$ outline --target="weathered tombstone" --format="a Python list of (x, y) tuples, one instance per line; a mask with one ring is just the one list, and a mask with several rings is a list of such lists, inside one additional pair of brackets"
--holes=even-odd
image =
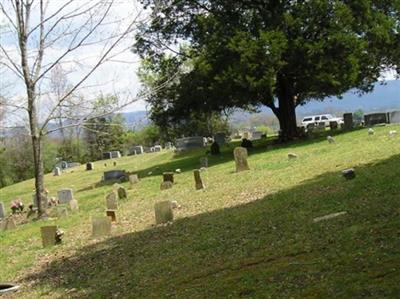
[(222, 132), (220, 132), (215, 134), (214, 135), (214, 141), (218, 143), (219, 146), (220, 144), (220, 146), (225, 144), (226, 142), (226, 134)]
[(368, 131), (368, 135), (374, 135), (375, 131), (371, 128), (369, 128)]
[(196, 190), (204, 189), (205, 187), (202, 180), (200, 175), (200, 171), (196, 169), (195, 171), (194, 169), (194, 173), (195, 185)]
[(155, 145), (154, 148), (154, 152), (161, 152), (162, 148), (161, 145)]
[(328, 220), (341, 216), (348, 214), (346, 213), (348, 212), (344, 211), (342, 212), (341, 212), (330, 214), (320, 217), (314, 218), (313, 221), (315, 223), (326, 220)]
[(244, 139), (250, 139), (250, 132), (243, 132), (242, 137)]
[(329, 122), (330, 130), (334, 130), (338, 129), (338, 123), (335, 121), (331, 121)]
[(163, 201), (155, 204), (154, 209), (155, 207), (155, 216), (156, 224), (161, 224), (173, 221), (173, 212), (172, 208), (171, 203), (170, 201)]
[(388, 117), (386, 118), (388, 118), (388, 122), (392, 124), (399, 123), (400, 123), (400, 111), (392, 111), (387, 113)]
[(108, 171), (104, 172), (104, 181), (117, 180), (123, 180), (126, 178), (126, 174), (125, 170), (110, 170), (112, 171)]
[(236, 167), (236, 172), (244, 171), (245, 170), (250, 170), (247, 159), (248, 155), (247, 153), (247, 149), (242, 147), (236, 147), (234, 150), (234, 155)]
[(12, 230), (16, 228), (17, 227), (15, 221), (16, 220), (12, 217), (9, 217), (5, 218), (2, 222), (2, 229), (0, 229), (4, 231), (8, 230)]
[(95, 237), (99, 237), (103, 236), (108, 235), (111, 233), (111, 221), (109, 217), (107, 216), (103, 216), (105, 217), (97, 217), (92, 219), (92, 236)]
[(294, 160), (298, 158), (298, 155), (294, 153), (288, 153), (288, 156), (289, 160)]
[(116, 211), (114, 210), (106, 210), (106, 215), (110, 220), (110, 221), (115, 223), (116, 221), (117, 223)]
[(6, 214), (4, 204), (3, 202), (0, 202), (0, 219), (2, 219), (6, 217)]
[(172, 146), (172, 142), (166, 142), (165, 144), (165, 148), (168, 149), (172, 149), (173, 145)]
[(164, 190), (169, 189), (173, 187), (173, 183), (169, 181), (164, 181), (166, 182), (162, 182), (160, 186), (160, 190)]
[(366, 126), (371, 126), (379, 124), (383, 124), (388, 123), (387, 114), (388, 113), (371, 113), (373, 114), (364, 115), (364, 121)]
[(207, 168), (208, 166), (208, 159), (207, 157), (204, 157), (200, 158), (200, 167), (204, 167)]
[(90, 162), (89, 161), (86, 165), (86, 170), (89, 171), (93, 170), (94, 168), (94, 163)]
[(142, 154), (144, 153), (144, 149), (143, 146), (134, 146), (131, 150), (131, 154), (133, 154), (137, 155)]
[(68, 216), (68, 210), (64, 207), (58, 207), (57, 210), (57, 218), (61, 219), (63, 218), (67, 218)]
[(54, 225), (52, 226), (44, 226), (40, 228), (41, 230), (41, 235), (43, 247), (53, 246), (56, 245), (57, 241), (57, 231), (58, 227)]
[(126, 189), (122, 186), (120, 186), (117, 190), (119, 200), (120, 199), (127, 199), (127, 193)]
[(135, 184), (139, 182), (139, 179), (138, 174), (133, 174), (129, 175), (129, 181), (131, 185)]
[(348, 130), (353, 129), (354, 124), (353, 121), (353, 114), (351, 113), (345, 113), (344, 115), (343, 113), (344, 129)]
[(204, 141), (203, 137), (199, 136), (194, 136), (192, 137), (188, 137), (180, 138), (176, 140), (176, 150), (179, 151), (184, 151), (193, 149), (197, 148), (201, 148), (205, 146), (206, 145)]
[(67, 189), (62, 189), (58, 191), (58, 200), (60, 204), (62, 204), (69, 203), (73, 198), (73, 190), (69, 188), (65, 188)]
[(252, 140), (260, 140), (262, 138), (263, 132), (259, 131), (255, 131), (253, 132), (252, 133)]
[(343, 177), (344, 177), (348, 180), (354, 179), (356, 175), (355, 176), (355, 172), (353, 168), (349, 168), (351, 169), (346, 169), (342, 171), (342, 173)]
[(163, 175), (163, 182), (169, 181), (173, 183), (174, 183), (174, 173), (172, 172), (164, 172)]
[(77, 200), (75, 199), (73, 199), (69, 202), (71, 211), (78, 211), (79, 209), (79, 205)]
[(111, 159), (112, 157), (112, 156), (111, 152), (106, 152), (104, 153), (103, 154), (103, 159)]
[(115, 161), (113, 161), (113, 166), (117, 166), (117, 162)]
[(121, 153), (118, 151), (112, 151), (110, 152), (111, 156), (111, 159), (117, 158), (121, 158)]
[(107, 210), (117, 210), (118, 208), (118, 201), (117, 194), (114, 192), (110, 192), (106, 197), (106, 206)]
[(53, 171), (53, 175), (56, 176), (60, 176), (61, 174), (61, 169), (59, 167), (55, 167)]

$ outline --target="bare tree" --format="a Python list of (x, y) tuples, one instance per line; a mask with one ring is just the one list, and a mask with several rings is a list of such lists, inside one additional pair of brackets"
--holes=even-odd
[[(42, 203), (44, 188), (44, 173), (42, 147), (43, 136), (53, 131), (47, 126), (56, 120), (64, 117), (63, 113), (73, 94), (88, 88), (89, 77), (106, 62), (110, 62), (123, 52), (128, 51), (130, 46), (124, 45), (125, 41), (134, 34), (141, 15), (137, 8), (135, 16), (131, 14), (120, 17), (124, 11), (117, 12), (117, 4), (122, 3), (111, 0), (94, 0), (76, 1), (72, 0), (58, 1), (34, 0), (10, 0), (0, 2), (0, 8), (7, 24), (1, 28), (2, 40), (0, 47), (0, 66), (22, 83), (15, 90), (16, 95), (7, 106), (23, 112), (27, 115), (33, 150), (36, 195), (39, 217), (46, 215)], [(80, 117), (73, 115), (68, 123), (62, 123), (56, 129), (63, 129), (68, 127), (79, 126), (89, 119), (97, 116), (91, 101), (87, 100), (79, 102)], [(61, 67), (65, 66), (68, 72), (74, 73), (75, 80), (68, 86), (60, 84), (58, 94), (54, 96), (55, 87), (51, 82), (51, 74), (57, 74)], [(120, 101), (106, 113), (110, 113), (128, 105), (137, 99), (129, 93), (119, 97)]]

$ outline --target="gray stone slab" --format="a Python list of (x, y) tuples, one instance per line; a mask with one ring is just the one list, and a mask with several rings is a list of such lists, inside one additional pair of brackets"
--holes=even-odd
[(6, 213), (4, 203), (2, 202), (0, 202), (0, 219), (2, 219), (6, 217)]
[(137, 174), (132, 174), (130, 175), (129, 176), (129, 181), (131, 185), (139, 183), (139, 178)]
[(161, 152), (162, 150), (162, 149), (161, 145), (155, 145), (154, 148), (154, 152)]
[(184, 151), (193, 149), (200, 148), (204, 147), (205, 145), (203, 137), (199, 136), (194, 136), (192, 137), (188, 137), (180, 138), (176, 140), (176, 147), (177, 151)]
[(103, 216), (105, 217), (96, 217), (92, 219), (92, 236), (96, 238), (96, 237), (100, 237), (108, 235), (111, 233), (111, 221), (109, 217), (107, 216)]
[(112, 170), (104, 172), (104, 179), (105, 181), (116, 180), (121, 180), (126, 178), (126, 174), (125, 170)]
[(234, 150), (234, 155), (236, 167), (236, 172), (244, 171), (246, 170), (250, 170), (247, 159), (248, 155), (247, 153), (247, 149), (242, 147), (236, 147)]
[(73, 190), (69, 188), (65, 188), (58, 191), (58, 199), (60, 204), (65, 204), (70, 202), (73, 198)]
[(57, 242), (56, 236), (58, 227), (56, 226), (44, 226), (40, 228), (41, 232), (42, 243), (43, 247), (45, 247), (54, 246)]
[(252, 133), (252, 140), (260, 140), (262, 138), (263, 132), (259, 131), (255, 131), (253, 132)]
[(143, 146), (136, 146), (132, 147), (132, 148), (130, 153), (133, 154), (137, 155), (145, 153), (144, 152), (144, 150)]
[(56, 176), (60, 176), (61, 174), (61, 169), (59, 167), (55, 167), (53, 171), (53, 175)]
[(392, 111), (387, 113), (389, 122), (392, 124), (396, 124), (400, 123), (400, 111)]
[(117, 210), (118, 208), (118, 202), (117, 193), (115, 192), (110, 192), (106, 197), (106, 206), (107, 210)]
[(364, 115), (364, 121), (366, 126), (372, 126), (374, 125), (388, 123), (388, 117), (387, 113), (374, 113), (370, 114)]
[(353, 129), (354, 125), (353, 118), (353, 114), (351, 113), (345, 113), (344, 115), (343, 113), (344, 129), (348, 130)]
[(173, 213), (172, 206), (170, 201), (163, 201), (155, 204), (154, 209), (155, 207), (155, 216), (156, 224), (161, 224), (173, 221)]
[(73, 199), (69, 202), (71, 211), (78, 211), (79, 209), (79, 205), (77, 200), (75, 199)]

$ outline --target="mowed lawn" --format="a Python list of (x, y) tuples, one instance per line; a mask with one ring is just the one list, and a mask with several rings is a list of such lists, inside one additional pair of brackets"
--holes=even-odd
[[(324, 136), (283, 146), (273, 146), (270, 141), (259, 141), (249, 155), (250, 171), (236, 173), (232, 154), (235, 144), (223, 147), (221, 157), (209, 157), (209, 167), (202, 175), (207, 189), (195, 191), (193, 169), (199, 168), (199, 158), (204, 156), (205, 149), (177, 156), (170, 151), (120, 158), (114, 168), (111, 161), (95, 161), (95, 171), (85, 171), (84, 165), (58, 177), (47, 175), (45, 181), (51, 196), (55, 196), (58, 189), (65, 187), (73, 188), (75, 197), (79, 201), (80, 211), (69, 215), (66, 219), (33, 222), (23, 225), (12, 231), (0, 232), (0, 281), (18, 282), (23, 287), (11, 297), (20, 298), (400, 298), (400, 130), (400, 126), (374, 127), (375, 135), (369, 136), (366, 129), (335, 135), (336, 144), (329, 144)], [(112, 185), (96, 187), (104, 170), (121, 169), (138, 172), (142, 180), (128, 191), (128, 199), (120, 202), (117, 225), (113, 225), (111, 236), (98, 239), (91, 239), (91, 216), (105, 215), (105, 195), (112, 190)], [(175, 221), (169, 226), (154, 226), (154, 203), (162, 200), (175, 200), (183, 207), (174, 210)], [(0, 198), (8, 207), (11, 200), (18, 196), (22, 197), (26, 205), (30, 203), (33, 189), (33, 180), (0, 189)], [(40, 234), (40, 225), (58, 224), (65, 232), (63, 244), (50, 248), (42, 249)], [(175, 183), (172, 189), (159, 191), (163, 171), (173, 171), (179, 167), (182, 174), (175, 174)], [(344, 211), (348, 214), (314, 224), (313, 218)], [(355, 167), (356, 179), (347, 181), (341, 175), (341, 171), (349, 167)], [(291, 152), (298, 155), (298, 160), (290, 161), (286, 155)], [(389, 138), (390, 129), (399, 132), (397, 138)], [(128, 189), (130, 183), (122, 183)]]

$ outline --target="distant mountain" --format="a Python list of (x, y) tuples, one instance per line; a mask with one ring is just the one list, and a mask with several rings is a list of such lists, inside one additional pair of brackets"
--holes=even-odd
[(132, 112), (127, 112), (121, 113), (123, 116), (125, 120), (126, 127), (130, 129), (139, 130), (149, 124), (149, 119), (147, 111), (134, 111)]
[(387, 81), (384, 85), (376, 84), (373, 92), (359, 96), (355, 92), (354, 90), (348, 92), (344, 94), (343, 99), (339, 99), (335, 97), (329, 98), (322, 102), (312, 101), (303, 106), (297, 108), (297, 112), (300, 114), (312, 114), (316, 111), (321, 112), (325, 109), (336, 109), (342, 111), (352, 112), (361, 108), (364, 112), (383, 111), (396, 109), (400, 109), (400, 80), (394, 80), (392, 81)]

